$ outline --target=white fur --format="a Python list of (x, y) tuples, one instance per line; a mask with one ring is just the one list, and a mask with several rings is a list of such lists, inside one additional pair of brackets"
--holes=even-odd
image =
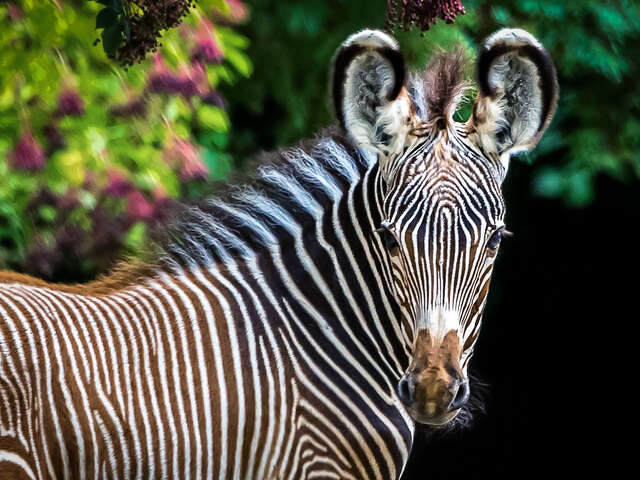
[(460, 340), (463, 340), (460, 331), (460, 314), (458, 310), (446, 309), (440, 306), (426, 311), (419, 324), (418, 330), (427, 329), (434, 340), (435, 341), (441, 342), (449, 331), (455, 330)]
[(491, 48), (498, 44), (502, 44), (516, 47), (518, 46), (531, 45), (539, 49), (543, 48), (539, 41), (532, 35), (528, 32), (522, 29), (512, 28), (513, 29), (505, 28), (496, 32), (489, 37), (485, 43), (485, 48)]
[(347, 40), (343, 43), (343, 47), (348, 47), (352, 45), (357, 44), (370, 49), (387, 48), (398, 50), (399, 48), (397, 41), (389, 35), (379, 30), (365, 29), (352, 35), (347, 38)]

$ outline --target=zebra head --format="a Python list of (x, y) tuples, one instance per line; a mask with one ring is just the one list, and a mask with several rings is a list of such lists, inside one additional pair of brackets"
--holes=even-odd
[(397, 384), (397, 395), (415, 422), (436, 425), (452, 421), (469, 397), (468, 365), (478, 334), (494, 262), (502, 238), (509, 234), (504, 221), (505, 211), (501, 188), (512, 154), (533, 149), (552, 119), (558, 95), (556, 75), (549, 55), (535, 38), (521, 29), (502, 29), (488, 38), (476, 62), (479, 91), (470, 119), (464, 124), (453, 120), (458, 105), (469, 87), (464, 78), (462, 53), (438, 54), (424, 74), (406, 79), (404, 62), (395, 39), (381, 32), (366, 30), (349, 37), (334, 57), (333, 94), (337, 116), (350, 139), (366, 155), (378, 156), (381, 224), (375, 226), (381, 241), (373, 241), (388, 268), (389, 288), (398, 303), (410, 332), (411, 354), (406, 371)]

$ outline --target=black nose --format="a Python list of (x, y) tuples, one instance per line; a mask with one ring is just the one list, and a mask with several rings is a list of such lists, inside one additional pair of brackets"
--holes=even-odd
[(413, 380), (411, 376), (407, 374), (403, 376), (400, 380), (397, 385), (397, 392), (398, 396), (403, 403), (408, 406), (413, 403), (414, 395), (415, 388)]
[(469, 397), (469, 386), (468, 379), (459, 383), (458, 388), (454, 397), (449, 407), (449, 411), (457, 410), (463, 406), (467, 401)]

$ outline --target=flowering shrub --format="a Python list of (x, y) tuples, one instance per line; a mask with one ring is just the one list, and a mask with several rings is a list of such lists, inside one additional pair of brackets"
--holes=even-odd
[[(84, 280), (107, 268), (122, 254), (140, 255), (144, 250), (149, 226), (162, 219), (175, 199), (191, 199), (201, 191), (204, 180), (225, 178), (232, 160), (226, 151), (230, 124), (219, 88), (251, 75), (252, 66), (244, 52), (249, 42), (233, 30), (247, 19), (247, 8), (238, 0), (200, 0), (177, 28), (164, 32), (160, 45), (143, 45), (129, 57), (140, 61), (148, 50), (156, 50), (137, 65), (124, 61), (124, 53), (115, 57), (130, 65), (125, 71), (115, 63), (91, 40), (104, 33), (104, 7), (122, 2), (12, 0), (0, 5), (0, 63), (4, 67), (0, 80), (0, 268), (11, 268), (53, 280)], [(118, 48), (133, 49), (127, 41)]]
[(413, 24), (423, 31), (427, 30), (440, 18), (444, 20), (448, 23), (453, 23), (457, 15), (465, 13), (465, 9), (460, 0), (387, 0), (387, 24), (391, 27), (397, 26), (406, 29), (410, 29)]

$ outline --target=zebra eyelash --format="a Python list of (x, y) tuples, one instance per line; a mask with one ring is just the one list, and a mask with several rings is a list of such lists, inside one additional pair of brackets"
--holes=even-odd
[(492, 233), (487, 242), (487, 248), (494, 251), (497, 249), (501, 242), (502, 238), (514, 236), (512, 232), (506, 229), (505, 225), (499, 227)]

